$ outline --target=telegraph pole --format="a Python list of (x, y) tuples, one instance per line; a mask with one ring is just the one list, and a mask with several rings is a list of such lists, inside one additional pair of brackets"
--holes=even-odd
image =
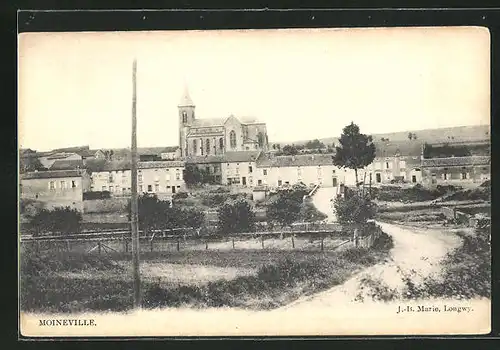
[(137, 123), (136, 110), (137, 101), (136, 80), (137, 62), (134, 58), (133, 65), (132, 79), (133, 85), (132, 114), (132, 128), (131, 151), (131, 190), (132, 194), (131, 199), (131, 228), (132, 240), (133, 262), (134, 295), (134, 308), (141, 308), (141, 288), (139, 262), (139, 253), (140, 247), (139, 243), (138, 220), (138, 204), (137, 181)]

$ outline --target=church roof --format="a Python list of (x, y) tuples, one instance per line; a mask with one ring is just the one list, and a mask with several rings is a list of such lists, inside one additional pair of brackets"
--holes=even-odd
[(257, 118), (249, 116), (245, 116), (241, 117), (235, 117), (243, 124), (262, 124), (263, 122), (258, 120)]
[(186, 86), (183, 94), (179, 103), (179, 107), (188, 106), (193, 106), (194, 108), (194, 103), (191, 98), (188, 90), (187, 86)]
[(195, 119), (192, 123), (192, 127), (206, 127), (219, 126), (223, 126), (227, 118), (209, 118), (205, 119)]

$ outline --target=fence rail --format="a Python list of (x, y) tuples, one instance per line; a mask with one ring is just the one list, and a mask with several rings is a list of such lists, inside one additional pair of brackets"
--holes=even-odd
[[(293, 232), (289, 231), (277, 232), (251, 232), (228, 236), (214, 235), (201, 236), (157, 235), (140, 237), (140, 253), (151, 252), (181, 252), (215, 250), (238, 250), (242, 251), (267, 249), (274, 250), (327, 251), (356, 247), (370, 248), (376, 241), (381, 232), (378, 227), (367, 235), (354, 237), (345, 232), (319, 231), (311, 231)], [(75, 237), (71, 238), (58, 236), (50, 238), (42, 237), (21, 239), (21, 248), (37, 252), (75, 252), (85, 254), (116, 254), (131, 253), (131, 234), (115, 234), (104, 234), (99, 237)]]

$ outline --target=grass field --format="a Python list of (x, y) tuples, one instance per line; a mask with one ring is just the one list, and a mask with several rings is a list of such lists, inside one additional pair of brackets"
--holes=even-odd
[[(343, 282), (358, 270), (376, 263), (386, 258), (392, 242), (388, 236), (382, 235), (372, 249), (347, 249), (340, 251), (275, 250), (269, 249), (179, 251), (159, 252), (146, 252), (141, 255), (141, 269), (143, 273), (143, 305), (147, 308), (174, 306), (215, 307), (223, 306), (260, 309), (272, 308), (286, 304), (302, 296), (322, 290)], [(65, 251), (36, 253), (28, 247), (21, 252), (21, 310), (26, 311), (59, 312), (96, 311), (124, 311), (132, 307), (132, 288), (131, 257), (130, 253), (117, 252), (99, 256)]]

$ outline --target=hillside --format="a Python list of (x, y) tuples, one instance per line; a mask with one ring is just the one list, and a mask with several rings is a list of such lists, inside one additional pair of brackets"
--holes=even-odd
[[(463, 126), (433, 129), (415, 130), (411, 130), (400, 132), (377, 134), (372, 135), (375, 142), (380, 141), (383, 139), (389, 139), (389, 141), (397, 143), (409, 141), (408, 136), (409, 131), (417, 135), (417, 141), (424, 142), (436, 142), (459, 141), (469, 141), (489, 138), (490, 125), (479, 125), (477, 126)], [(337, 137), (319, 139), (325, 144), (330, 144), (339, 142)], [(280, 144), (290, 144), (292, 143), (297, 145), (304, 144), (310, 140), (300, 140), (302, 141), (280, 142)]]

